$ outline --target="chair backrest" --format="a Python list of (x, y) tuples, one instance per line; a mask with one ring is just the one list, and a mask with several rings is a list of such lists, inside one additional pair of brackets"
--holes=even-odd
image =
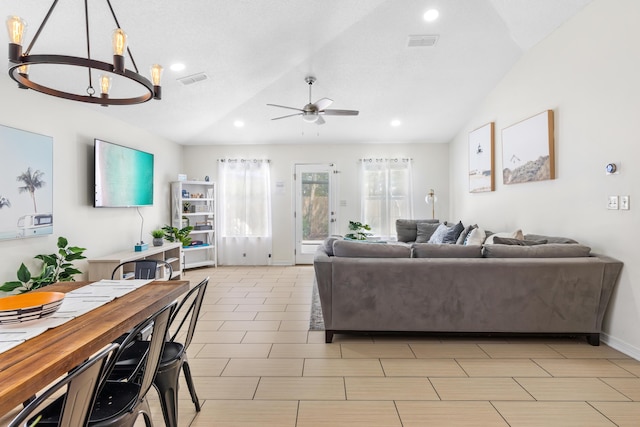
[(88, 425), (89, 416), (100, 387), (111, 369), (115, 361), (115, 354), (119, 347), (119, 344), (111, 344), (76, 368), (71, 371), (62, 379), (46, 390), (28, 405), (10, 422), (9, 427), (24, 426), (26, 421), (33, 419), (32, 423), (38, 419), (38, 414), (43, 408), (51, 403), (49, 399), (63, 387), (67, 386), (58, 427), (83, 427)]
[(160, 363), (166, 340), (168, 330), (172, 313), (178, 303), (174, 302), (153, 315), (144, 323), (144, 327), (141, 330), (149, 324), (149, 320), (153, 322), (153, 327), (151, 339), (149, 343), (147, 354), (142, 358), (143, 364), (142, 378), (140, 382), (140, 391), (139, 398), (143, 398), (149, 390), (153, 383)]
[(172, 316), (171, 323), (172, 334), (169, 341), (174, 341), (183, 326), (189, 319), (187, 334), (183, 344), (185, 349), (189, 346), (194, 334), (197, 322), (206, 290), (208, 285), (209, 277), (207, 277), (188, 292), (179, 304)]
[(111, 279), (114, 280), (121, 268), (129, 265), (133, 266), (134, 279), (156, 279), (158, 266), (164, 266), (168, 269), (168, 273), (165, 276), (167, 280), (171, 279), (173, 272), (171, 264), (163, 260), (155, 260), (146, 259), (142, 260), (128, 261), (120, 264), (113, 269)]

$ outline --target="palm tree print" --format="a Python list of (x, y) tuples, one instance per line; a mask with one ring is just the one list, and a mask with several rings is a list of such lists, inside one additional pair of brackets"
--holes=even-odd
[(45, 181), (42, 180), (44, 173), (39, 170), (32, 172), (31, 167), (28, 167), (27, 171), (23, 173), (17, 177), (17, 181), (23, 182), (26, 185), (18, 187), (19, 193), (29, 192), (34, 206), (34, 213), (37, 212), (37, 207), (35, 197), (35, 190), (41, 188), (45, 185)]

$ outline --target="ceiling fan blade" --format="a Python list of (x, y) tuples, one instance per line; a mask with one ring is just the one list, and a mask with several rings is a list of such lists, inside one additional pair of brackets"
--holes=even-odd
[(318, 116), (317, 120), (314, 122), (318, 125), (322, 125), (326, 123), (322, 116)]
[(328, 98), (322, 98), (318, 100), (313, 104), (317, 107), (318, 110), (324, 110), (328, 107), (333, 103), (333, 100)]
[(357, 116), (360, 112), (356, 110), (346, 110), (330, 109), (326, 109), (328, 110), (323, 110), (319, 112), (319, 113), (327, 115), (342, 116)]
[(296, 114), (292, 114), (279, 117), (273, 118), (270, 120), (278, 120), (290, 117), (299, 116), (303, 114), (304, 113), (294, 113)]
[(299, 111), (305, 111), (303, 110), (298, 108), (286, 106), (274, 104), (267, 104), (265, 105), (271, 106), (288, 109)]

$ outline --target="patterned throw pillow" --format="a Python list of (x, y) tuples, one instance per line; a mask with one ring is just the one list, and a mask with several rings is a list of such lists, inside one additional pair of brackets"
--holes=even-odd
[(443, 243), (443, 239), (450, 229), (446, 224), (442, 223), (438, 227), (433, 234), (429, 239), (428, 243), (436, 243), (438, 244)]

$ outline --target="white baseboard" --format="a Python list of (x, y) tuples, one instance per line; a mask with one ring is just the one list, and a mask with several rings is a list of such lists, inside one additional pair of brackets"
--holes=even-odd
[(273, 260), (271, 263), (271, 265), (276, 266), (290, 266), (294, 265), (291, 260)]
[(637, 360), (640, 360), (640, 348), (634, 346), (626, 342), (601, 332), (601, 341), (611, 347)]

